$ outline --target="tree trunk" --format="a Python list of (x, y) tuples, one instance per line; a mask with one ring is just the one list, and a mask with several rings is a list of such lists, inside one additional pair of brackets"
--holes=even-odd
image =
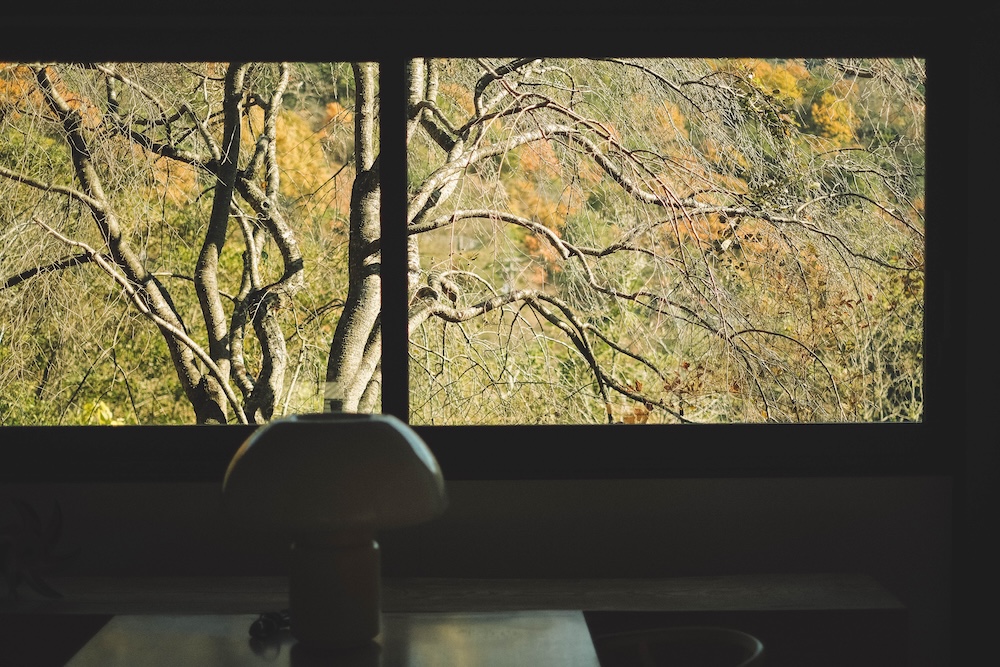
[(349, 288), (344, 310), (334, 333), (327, 369), (326, 406), (335, 411), (356, 412), (370, 384), (376, 382), (381, 352), (379, 318), (381, 310), (380, 241), (380, 182), (375, 143), (376, 64), (356, 62), (353, 66), (356, 83), (355, 144), (355, 159), (357, 174), (352, 190), (350, 222), (349, 269)]

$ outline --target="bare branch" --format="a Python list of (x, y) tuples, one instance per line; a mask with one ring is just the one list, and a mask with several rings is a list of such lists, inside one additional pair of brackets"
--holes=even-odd
[(65, 257), (45, 265), (33, 267), (8, 278), (0, 285), (0, 291), (13, 287), (34, 277), (34, 276), (82, 265), (93, 261), (92, 257), (85, 253), (81, 254)]
[(177, 339), (183, 342), (209, 369), (218, 381), (241, 423), (247, 423), (246, 417), (226, 378), (209, 354), (194, 341), (182, 330), (160, 317), (148, 307), (140, 292), (128, 278), (118, 272), (115, 266), (87, 244), (66, 237), (40, 220), (33, 221), (55, 238), (68, 245), (79, 248), (87, 255), (116, 282), (122, 287), (140, 312), (161, 328), (169, 332)]
[(41, 181), (26, 175), (15, 172), (0, 165), (0, 176), (26, 185), (41, 191), (52, 192), (65, 195), (85, 205), (96, 213), (103, 213), (104, 207), (102, 202), (74, 188)]

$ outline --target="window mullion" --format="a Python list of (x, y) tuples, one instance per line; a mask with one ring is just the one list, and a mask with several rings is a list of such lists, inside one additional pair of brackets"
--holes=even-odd
[(407, 301), (407, 238), (405, 232), (406, 208), (406, 148), (405, 137), (406, 115), (405, 86), (405, 59), (394, 57), (380, 61), (379, 84), (380, 124), (381, 242), (382, 311), (381, 318), (382, 353), (382, 413), (393, 415), (406, 422), (409, 416)]

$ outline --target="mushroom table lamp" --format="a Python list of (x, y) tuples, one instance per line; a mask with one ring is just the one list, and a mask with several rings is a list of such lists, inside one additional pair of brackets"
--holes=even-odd
[(287, 537), (291, 543), (289, 583), (289, 612), (292, 634), (298, 641), (337, 647), (361, 646), (374, 640), (381, 630), (380, 549), (375, 539), (377, 530), (425, 522), (441, 513), (447, 504), (444, 483), (438, 463), (424, 442), (406, 424), (391, 415), (324, 413), (283, 417), (256, 430), (236, 452), (224, 477), (222, 497), (225, 511), (238, 522)]

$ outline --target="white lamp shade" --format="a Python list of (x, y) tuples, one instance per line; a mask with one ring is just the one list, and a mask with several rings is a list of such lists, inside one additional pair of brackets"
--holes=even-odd
[(444, 481), (436, 459), (419, 436), (402, 421), (390, 415), (325, 413), (289, 416), (267, 424), (250, 436), (232, 458), (223, 483), (223, 501), (228, 513), (240, 521), (265, 530), (299, 536), (328, 534), (340, 531), (369, 531), (419, 523), (439, 515), (447, 505)]

